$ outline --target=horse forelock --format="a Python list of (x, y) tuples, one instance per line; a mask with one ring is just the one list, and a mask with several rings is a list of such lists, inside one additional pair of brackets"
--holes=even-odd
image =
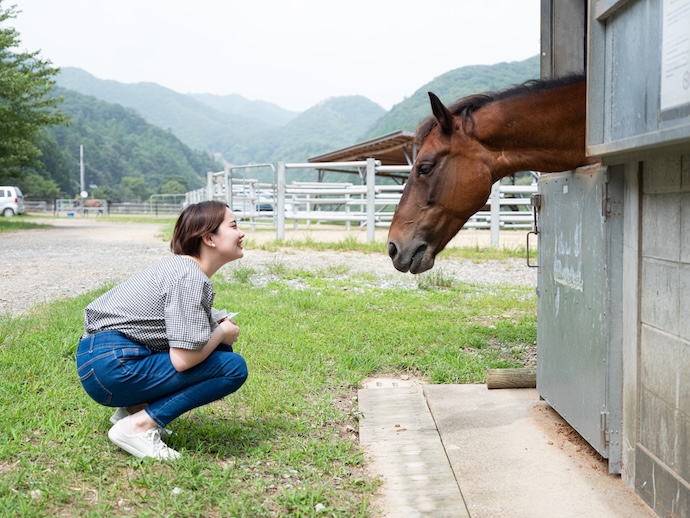
[[(557, 78), (538, 80), (530, 80), (497, 92), (489, 92), (468, 96), (460, 99), (447, 108), (455, 116), (461, 116), (463, 131), (468, 132), (468, 122), (474, 127), (474, 112), (491, 103), (516, 97), (531, 95), (547, 90), (580, 82), (585, 80), (584, 74), (571, 74)], [(419, 147), (424, 140), (438, 124), (434, 116), (428, 116), (419, 126), (416, 133), (416, 143)]]

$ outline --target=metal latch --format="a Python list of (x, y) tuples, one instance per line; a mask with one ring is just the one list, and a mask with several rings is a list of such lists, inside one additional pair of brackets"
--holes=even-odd
[(538, 236), (539, 232), (538, 219), (538, 212), (541, 207), (542, 196), (539, 192), (531, 195), (530, 202), (533, 212), (533, 226), (532, 231), (528, 232), (526, 238), (526, 259), (528, 267), (538, 267), (538, 264), (530, 264), (530, 235), (532, 234)]
[(608, 190), (609, 184), (607, 180), (603, 185), (604, 193), (603, 191), (602, 206), (602, 217), (606, 218), (610, 217), (612, 210), (612, 202)]

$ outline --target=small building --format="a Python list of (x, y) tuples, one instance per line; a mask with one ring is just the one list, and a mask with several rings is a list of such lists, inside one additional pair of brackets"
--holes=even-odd
[(586, 70), (588, 87), (588, 154), (601, 157), (602, 166), (540, 178), (542, 201), (539, 213), (538, 391), (609, 463), (609, 472), (616, 473), (660, 516), (690, 516), (690, 291), (690, 37), (690, 0), (616, 0), (583, 2), (579, 0), (542, 0), (542, 75), (548, 77)]

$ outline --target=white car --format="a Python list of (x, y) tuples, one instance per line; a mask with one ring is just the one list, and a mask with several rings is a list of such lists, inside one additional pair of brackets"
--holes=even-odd
[(10, 217), (16, 214), (23, 214), (25, 211), (23, 195), (19, 187), (13, 186), (0, 186), (0, 214), (6, 217)]

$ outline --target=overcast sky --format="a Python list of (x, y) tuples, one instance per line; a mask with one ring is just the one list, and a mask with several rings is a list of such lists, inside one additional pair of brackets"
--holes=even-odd
[(101, 79), (110, 79), (125, 83), (153, 82), (181, 93), (239, 94), (249, 99), (269, 101), (289, 110), (302, 111), (331, 96), (362, 95), (388, 109), (434, 78), (458, 67), (522, 60), (540, 53), (540, 4), (539, 0), (89, 0), (4, 0), (3, 9), (16, 4), (20, 13), (8, 23), (20, 32), (21, 50), (37, 51), (56, 67), (69, 66), (81, 68)]

